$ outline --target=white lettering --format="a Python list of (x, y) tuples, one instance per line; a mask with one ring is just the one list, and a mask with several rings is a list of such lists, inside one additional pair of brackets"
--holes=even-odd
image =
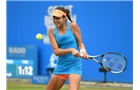
[(44, 34), (43, 33), (43, 38), (44, 44), (50, 44), (49, 36)]
[(8, 73), (6, 73), (7, 78), (8, 77), (11, 77), (12, 75), (12, 73), (10, 72)]
[(36, 80), (48, 80), (49, 78), (49, 77), (37, 76), (32, 77)]
[(28, 60), (22, 60), (23, 65), (24, 64), (28, 64)]
[(13, 64), (14, 63), (13, 60), (6, 60), (6, 63), (9, 64)]
[(9, 53), (12, 54), (25, 54), (26, 52), (26, 48), (22, 47), (9, 47)]
[(48, 64), (52, 67), (56, 67), (58, 60), (58, 56), (56, 56), (53, 52), (50, 58), (50, 64)]

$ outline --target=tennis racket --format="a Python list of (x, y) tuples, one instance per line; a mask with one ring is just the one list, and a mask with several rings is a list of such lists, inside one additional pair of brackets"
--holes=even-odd
[[(104, 69), (112, 73), (120, 73), (124, 72), (127, 66), (127, 59), (125, 58), (126, 57), (121, 54), (116, 52), (107, 52), (107, 53), (99, 55), (94, 56), (90, 56), (89, 54), (88, 59), (90, 59), (96, 62), (101, 65)], [(100, 58), (100, 61), (96, 59), (99, 58)]]

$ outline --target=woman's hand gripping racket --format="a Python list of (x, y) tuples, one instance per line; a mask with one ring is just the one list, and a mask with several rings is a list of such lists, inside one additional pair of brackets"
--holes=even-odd
[[(88, 59), (89, 59), (93, 60), (99, 64), (106, 70), (112, 73), (119, 73), (124, 72), (127, 66), (127, 60), (122, 54), (115, 52), (107, 52), (107, 53), (99, 55), (94, 56), (90, 56), (89, 54)], [(97, 58), (100, 58), (100, 61), (97, 60)]]

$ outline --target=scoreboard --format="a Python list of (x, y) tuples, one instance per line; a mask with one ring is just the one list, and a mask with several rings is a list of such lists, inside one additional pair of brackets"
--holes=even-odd
[(33, 76), (34, 68), (35, 68), (34, 65), (34, 61), (32, 60), (20, 60), (16, 59), (18, 60), (14, 59), (8, 59), (7, 61), (6, 59), (7, 69), (6, 74), (7, 72), (7, 77), (12, 77), (27, 78), (31, 78), (32, 74)]
[(7, 70), (6, 72), (6, 76), (10, 78), (32, 78), (33, 75), (37, 75), (38, 73), (38, 64), (37, 60), (38, 62), (37, 57), (37, 47), (33, 45), (8, 45), (7, 48), (7, 55), (6, 66)]

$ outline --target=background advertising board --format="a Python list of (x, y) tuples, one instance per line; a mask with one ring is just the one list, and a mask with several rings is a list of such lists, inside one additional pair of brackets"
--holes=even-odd
[[(120, 74), (113, 74), (108, 72), (107, 75), (107, 81), (112, 82), (122, 82), (133, 83), (133, 2), (131, 1), (21, 1), (23, 2), (17, 1), (7, 1), (7, 45), (33, 45), (37, 46), (38, 50), (38, 56), (37, 54), (38, 60), (38, 74), (39, 76), (48, 75), (47, 69), (53, 67), (53, 69), (56, 65), (57, 61), (57, 56), (53, 55), (53, 51), (49, 41), (48, 32), (49, 28), (53, 26), (52, 18), (51, 14), (54, 8), (58, 6), (63, 6), (68, 9), (70, 10), (72, 19), (74, 21), (78, 24), (81, 30), (82, 36), (82, 40), (85, 45), (87, 52), (91, 55), (95, 55), (102, 54), (108, 52), (118, 52), (124, 55), (128, 60), (128, 65), (126, 71)], [(91, 81), (103, 81), (104, 77), (103, 73), (99, 72), (100, 65), (95, 62), (91, 60), (86, 60), (82, 59), (83, 68), (83, 73), (82, 80)], [(43, 40), (41, 40), (37, 41), (35, 37), (37, 33), (42, 33), (43, 35)], [(28, 58), (28, 62), (31, 66), (35, 63), (32, 58)], [(14, 64), (15, 63), (21, 64), (21, 62), (17, 62), (17, 59), (12, 59)], [(24, 66), (20, 67), (18, 68), (27, 68)], [(29, 55), (32, 57), (32, 54)]]

